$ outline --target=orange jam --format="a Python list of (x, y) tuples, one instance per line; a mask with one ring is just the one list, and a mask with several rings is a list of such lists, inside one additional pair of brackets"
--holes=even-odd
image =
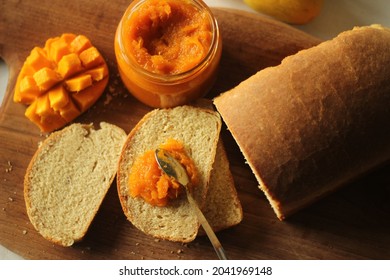
[[(129, 193), (131, 197), (140, 197), (152, 205), (157, 206), (166, 206), (169, 200), (177, 198), (180, 193), (180, 186), (178, 182), (161, 171), (155, 158), (154, 150), (149, 150), (136, 159), (130, 171), (129, 180)], [(184, 166), (190, 179), (191, 186), (197, 185), (198, 181), (198, 174), (195, 165), (190, 157), (186, 153), (183, 144), (173, 139), (169, 139), (166, 143), (160, 145), (160, 148), (167, 150)]]
[(210, 10), (202, 0), (135, 0), (127, 9), (118, 26), (115, 38), (115, 51), (120, 75), (127, 89), (140, 101), (152, 107), (171, 107), (184, 104), (190, 101), (205, 95), (214, 83), (221, 54), (221, 40), (217, 23)]

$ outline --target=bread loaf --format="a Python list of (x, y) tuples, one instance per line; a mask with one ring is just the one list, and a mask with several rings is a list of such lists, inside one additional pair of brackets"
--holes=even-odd
[(390, 159), (390, 30), (377, 25), (345, 31), (335, 38), (286, 58), (280, 65), (262, 70), (231, 90), (215, 98), (214, 103), (240, 148), (274, 210), (278, 218), (282, 219), (333, 191)]
[[(219, 114), (213, 111), (189, 106), (182, 106), (171, 109), (156, 109), (147, 114), (130, 133), (124, 146), (119, 163), (117, 178), (118, 192), (123, 210), (129, 221), (136, 227), (142, 231), (157, 238), (183, 242), (190, 242), (197, 236), (199, 225), (196, 215), (184, 195), (170, 201), (168, 205), (163, 207), (153, 206), (139, 197), (134, 198), (129, 195), (128, 177), (130, 169), (136, 159), (148, 150), (153, 150), (157, 148), (168, 139), (172, 138), (181, 142), (197, 167), (200, 175), (200, 182), (194, 190), (194, 196), (200, 206), (207, 210), (205, 214), (210, 220), (211, 225), (218, 229), (222, 229), (239, 223), (242, 218), (242, 210), (236, 194), (227, 159), (223, 149), (222, 143), (218, 144), (221, 122)], [(223, 198), (228, 198), (227, 203), (234, 202), (230, 205), (230, 212), (219, 207), (226, 206)], [(219, 182), (220, 175), (214, 174), (230, 174), (224, 180)], [(222, 195), (220, 199), (221, 203), (215, 202), (215, 196)], [(209, 193), (213, 194), (211, 201), (206, 198)], [(221, 213), (226, 218), (221, 220)], [(216, 166), (216, 162), (224, 164)], [(212, 186), (208, 183), (214, 182)]]
[(117, 164), (122, 146), (126, 138), (126, 133), (118, 127), (107, 123), (101, 123), (99, 129), (94, 129), (92, 125), (74, 124), (51, 134), (42, 144), (33, 157), (27, 169), (24, 181), (24, 193), (27, 213), (32, 224), (43, 237), (62, 246), (70, 246), (76, 241), (81, 240), (86, 233), (108, 190), (112, 183), (116, 173)]

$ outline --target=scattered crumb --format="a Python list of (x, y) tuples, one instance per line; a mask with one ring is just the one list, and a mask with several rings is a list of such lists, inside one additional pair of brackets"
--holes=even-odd
[(7, 161), (8, 166), (6, 167), (5, 172), (7, 173), (11, 172), (13, 167), (11, 162), (9, 161)]
[(154, 239), (155, 242), (160, 242), (160, 240), (158, 239)]
[(184, 253), (183, 252), (183, 250), (181, 249), (179, 249), (175, 252), (178, 254)]
[[(106, 98), (104, 102), (104, 106), (108, 105), (112, 101), (112, 97), (113, 98), (111, 94), (106, 94), (106, 96), (105, 94)], [(111, 93), (111, 90), (110, 91)]]
[(140, 243), (138, 242), (134, 245), (139, 246)]
[(172, 254), (174, 254), (174, 251), (172, 250), (169, 252)]
[(5, 211), (7, 209), (4, 207), (2, 207), (2, 211)]
[(111, 94), (113, 94), (115, 91), (115, 87), (111, 85), (109, 85), (108, 89)]
[(23, 230), (22, 232), (24, 236), (25, 235), (27, 234), (27, 230)]
[(8, 199), (11, 203), (12, 202), (15, 200), (11, 197), (8, 197)]

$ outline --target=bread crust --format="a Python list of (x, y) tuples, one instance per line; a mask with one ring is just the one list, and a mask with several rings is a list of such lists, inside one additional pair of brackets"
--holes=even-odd
[(283, 219), (390, 159), (390, 109), (390, 30), (376, 25), (368, 27), (355, 28), (351, 31), (344, 32), (335, 38), (286, 58), (280, 65), (262, 70), (233, 89), (214, 99), (214, 103), (235, 139), (279, 219)]

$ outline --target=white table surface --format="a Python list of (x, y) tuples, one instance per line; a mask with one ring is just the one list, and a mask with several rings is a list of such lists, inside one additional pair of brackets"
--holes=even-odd
[[(357, 26), (369, 25), (375, 23), (390, 27), (390, 1), (386, 0), (324, 0), (324, 4), (321, 12), (319, 16), (311, 22), (303, 26), (296, 27), (308, 33), (323, 39), (329, 39), (334, 37), (339, 33)], [(208, 5), (214, 7), (223, 7), (239, 9), (256, 13), (252, 9), (245, 5), (242, 0), (204, 0)], [(7, 66), (0, 57), (0, 103), (2, 100), (7, 86), (8, 74)], [(22, 258), (0, 245), (0, 259), (22, 259)]]

